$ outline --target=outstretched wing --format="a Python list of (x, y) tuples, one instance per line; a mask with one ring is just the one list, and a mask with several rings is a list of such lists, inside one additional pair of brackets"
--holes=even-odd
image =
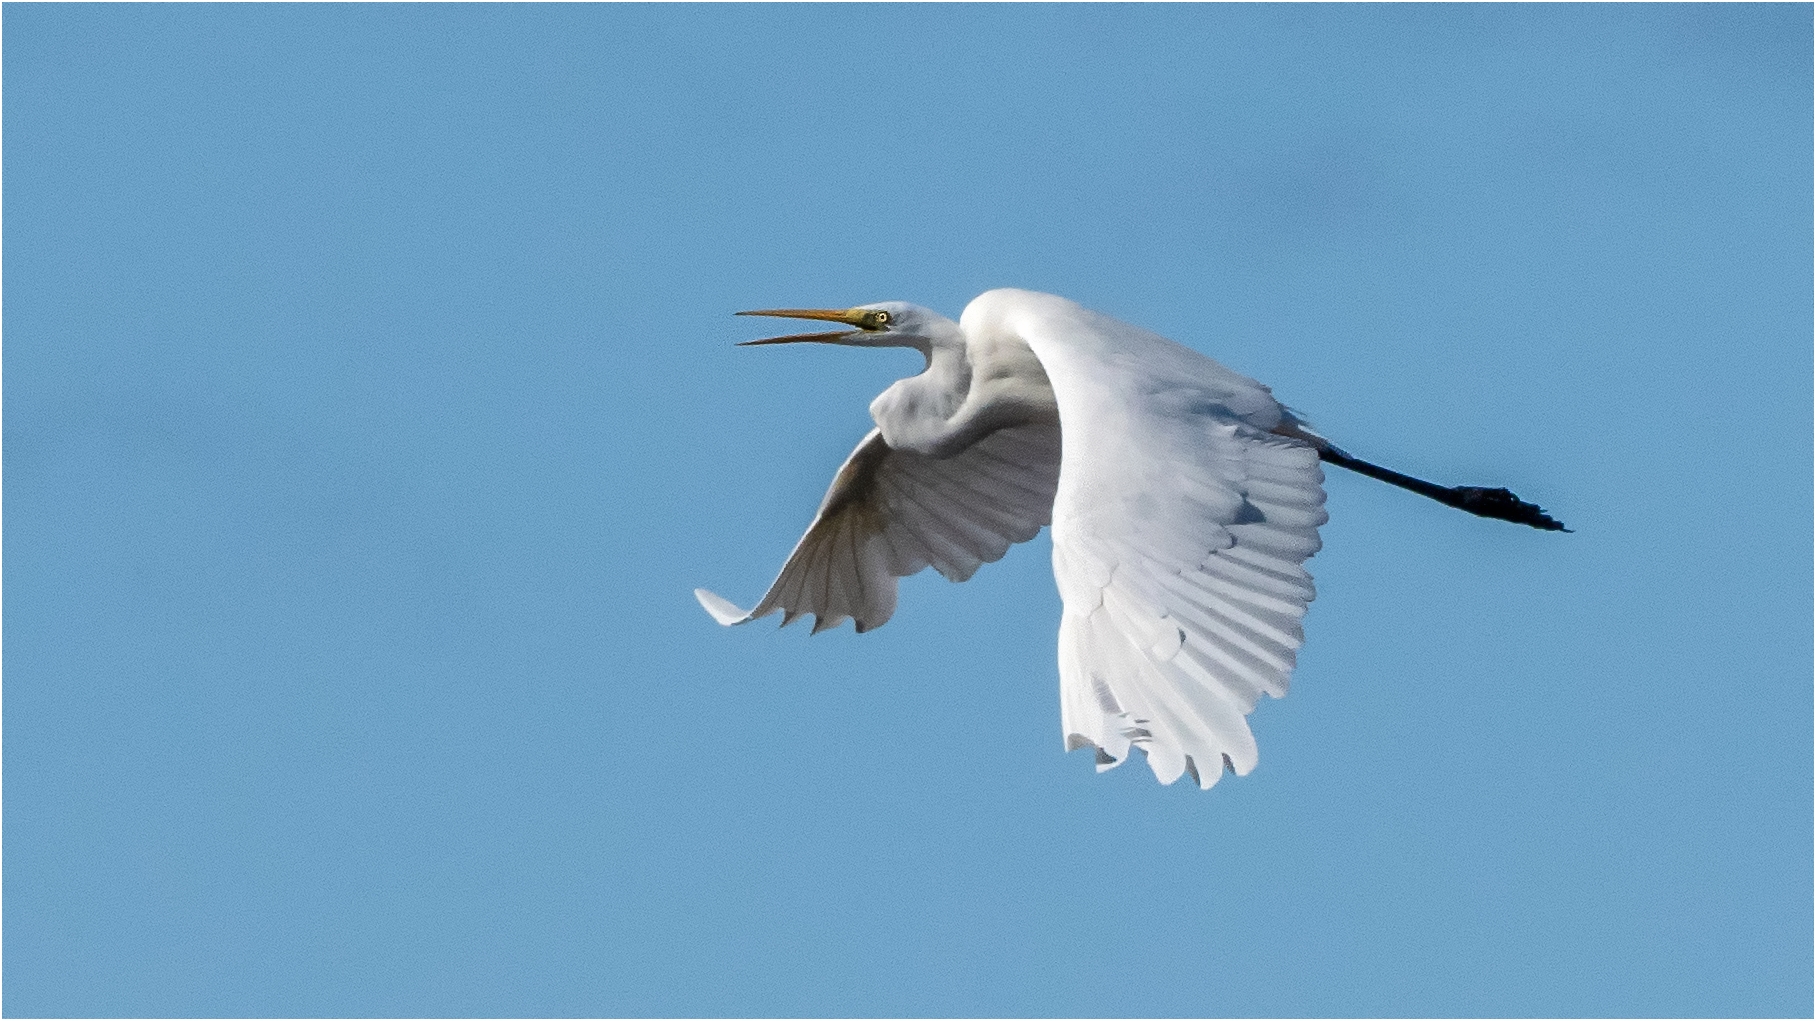
[(1036, 422), (996, 430), (957, 455), (942, 459), (888, 447), (878, 430), (872, 430), (840, 468), (815, 518), (764, 597), (749, 612), (702, 588), (694, 594), (719, 623), (732, 626), (782, 610), (784, 626), (806, 612), (815, 614), (815, 633), (851, 618), (860, 633), (887, 622), (895, 609), (897, 580), (931, 566), (952, 581), (967, 580), (982, 563), (998, 561), (1012, 544), (1032, 539), (1049, 521), (1059, 474), (1061, 439), (1057, 423)]
[(990, 292), (965, 311), (966, 329), (1006, 329), (1021, 337), (1041, 360), (1057, 399), (1066, 442), (1052, 522), (1055, 575), (1064, 603), (1059, 652), (1063, 723), (1068, 749), (1096, 745), (1100, 770), (1119, 764), (1132, 745), (1143, 748), (1158, 779), (1169, 784), (1187, 771), (1206, 789), (1227, 769), (1246, 775), (1258, 759), (1246, 718), (1262, 694), (1284, 696), (1314, 586), (1302, 563), (1321, 547), (1316, 529), (1326, 521), (1320, 462), (1312, 446), (1271, 431), (1295, 420), (1272, 397), (1267, 388), (1173, 342), (1054, 297), (1023, 292)]

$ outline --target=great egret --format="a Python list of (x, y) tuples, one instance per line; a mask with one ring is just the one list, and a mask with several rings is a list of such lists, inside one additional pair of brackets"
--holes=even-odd
[(750, 341), (750, 345), (810, 342), (861, 347), (911, 347), (926, 356), (926, 371), (890, 385), (869, 407), (876, 425), (839, 469), (816, 516), (765, 596), (748, 612), (702, 588), (694, 594), (720, 624), (737, 625), (781, 610), (784, 625), (811, 612), (816, 633), (851, 618), (860, 633), (887, 622), (895, 607), (897, 580), (929, 566), (959, 582), (1051, 523), (1054, 571), (1064, 608), (1058, 634), (1062, 724), (1067, 750), (1094, 745), (1099, 771), (1117, 765), (1139, 746), (1162, 784), (1188, 773), (1206, 789), (1226, 770), (1245, 775), (1257, 764), (1257, 747), (1245, 719), (1262, 694), (1284, 696), (1314, 586), (1302, 564), (1321, 547), (1317, 528), (1327, 521), (1321, 461), (1360, 472), (1473, 513), (1558, 531), (1564, 526), (1504, 489), (1437, 486), (1354, 458), (1318, 435), (1260, 384), (1168, 339), (1048, 294), (1000, 288), (973, 299), (957, 322), (910, 303), (885, 302), (841, 310), (777, 309), (738, 313), (835, 322), (841, 330)]

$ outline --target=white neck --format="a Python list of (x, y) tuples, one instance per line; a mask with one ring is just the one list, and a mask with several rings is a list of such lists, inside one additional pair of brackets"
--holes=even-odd
[(891, 448), (913, 450), (938, 457), (954, 452), (946, 449), (953, 434), (952, 420), (964, 404), (971, 388), (972, 373), (963, 336), (953, 323), (952, 329), (941, 330), (913, 345), (925, 354), (928, 366), (921, 374), (895, 382), (870, 404), (871, 415), (883, 433), (884, 440)]

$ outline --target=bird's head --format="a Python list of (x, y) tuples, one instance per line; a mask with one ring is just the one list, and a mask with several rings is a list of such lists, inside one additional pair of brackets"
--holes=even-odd
[(959, 339), (958, 324), (930, 310), (904, 302), (881, 302), (845, 309), (773, 309), (739, 312), (738, 315), (792, 318), (837, 323), (849, 328), (834, 331), (797, 334), (743, 342), (739, 347), (791, 343), (816, 343), (869, 347), (910, 347), (926, 352), (932, 347), (950, 339)]

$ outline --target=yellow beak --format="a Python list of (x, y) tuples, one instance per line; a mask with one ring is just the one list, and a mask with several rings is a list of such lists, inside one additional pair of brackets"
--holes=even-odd
[(840, 323), (852, 326), (856, 330), (791, 335), (743, 342), (736, 346), (753, 346), (771, 344), (806, 342), (836, 343), (839, 338), (847, 337), (853, 332), (862, 332), (870, 329), (865, 325), (873, 310), (853, 308), (841, 310), (821, 309), (774, 309), (743, 311), (735, 314), (743, 316), (758, 316), (805, 319)]

